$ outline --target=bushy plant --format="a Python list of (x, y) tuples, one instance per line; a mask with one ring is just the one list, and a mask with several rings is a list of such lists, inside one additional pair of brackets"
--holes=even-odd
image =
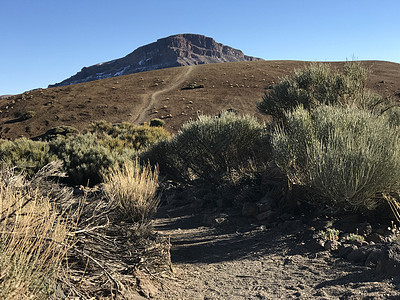
[(260, 111), (266, 114), (272, 115), (276, 121), (280, 122), (284, 121), (286, 111), (290, 111), (300, 105), (309, 111), (320, 105), (349, 105), (372, 110), (382, 109), (386, 109), (386, 100), (379, 95), (367, 90), (366, 83), (368, 72), (360, 63), (352, 62), (346, 64), (343, 72), (333, 69), (329, 64), (313, 63), (304, 69), (295, 71), (293, 75), (286, 77), (271, 89), (265, 93), (262, 100), (257, 106)]
[(287, 120), (285, 128), (277, 127), (272, 142), (275, 159), (292, 183), (306, 187), (312, 192), (310, 201), (320, 205), (327, 205), (336, 210), (344, 210), (349, 208), (358, 210), (367, 209), (371, 210), (377, 207), (382, 201), (382, 195), (400, 192), (400, 130), (390, 122), (387, 115), (378, 115), (366, 110), (353, 107), (327, 106), (323, 105), (316, 108), (311, 112), (301, 106), (285, 114)]
[(109, 169), (117, 160), (118, 155), (107, 148), (100, 144), (96, 136), (92, 134), (85, 134), (83, 135), (78, 135), (70, 139), (61, 138), (51, 142), (50, 141), (51, 151), (57, 155), (59, 159), (63, 162), (65, 170), (72, 184), (93, 185), (101, 182), (104, 171)]
[(168, 137), (169, 134), (164, 128), (144, 125), (145, 126), (139, 126), (129, 123), (111, 123), (104, 121), (100, 121), (90, 125), (87, 131), (96, 135), (100, 144), (104, 146), (110, 150), (122, 152), (123, 148), (130, 148), (136, 150), (141, 150), (151, 145), (160, 139)]
[(156, 166), (153, 171), (150, 165), (141, 166), (137, 159), (134, 161), (125, 161), (121, 166), (118, 164), (114, 165), (104, 176), (104, 190), (107, 196), (112, 202), (116, 203), (126, 217), (135, 222), (146, 223), (155, 212), (158, 204), (158, 198), (156, 194), (158, 186), (158, 170)]
[(37, 171), (50, 162), (55, 160), (57, 158), (50, 152), (50, 148), (47, 142), (34, 141), (25, 138), (21, 138), (14, 141), (4, 140), (0, 140), (0, 160), (5, 163), (14, 166), (19, 170), (24, 171), (29, 175), (34, 175)]
[(257, 141), (261, 140), (263, 133), (263, 126), (257, 122), (255, 118), (248, 116), (239, 116), (233, 113), (223, 113), (219, 116), (201, 116), (195, 121), (190, 122), (184, 125), (179, 133), (170, 140), (163, 140), (156, 144), (146, 153), (142, 157), (160, 165), (160, 170), (168, 174), (177, 176), (181, 179), (189, 180), (196, 179), (201, 179), (209, 182), (216, 183), (225, 175), (234, 170), (238, 171), (247, 164), (254, 156), (254, 147)]

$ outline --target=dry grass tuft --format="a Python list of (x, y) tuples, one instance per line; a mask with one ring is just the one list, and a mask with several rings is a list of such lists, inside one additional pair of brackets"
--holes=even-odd
[(0, 177), (4, 180), (0, 181), (0, 299), (48, 299), (55, 291), (59, 266), (68, 248), (68, 232), (66, 224), (55, 210), (49, 198), (42, 195), (39, 190), (34, 188), (19, 175), (15, 175), (12, 170), (3, 168), (0, 172)]
[(158, 186), (158, 166), (153, 171), (150, 165), (141, 166), (138, 160), (134, 161), (125, 161), (122, 166), (116, 165), (111, 169), (109, 173), (105, 175), (104, 184), (104, 189), (106, 194), (109, 199), (117, 204), (125, 215), (130, 218), (135, 222), (146, 223), (149, 219), (156, 211), (159, 200), (156, 194)]

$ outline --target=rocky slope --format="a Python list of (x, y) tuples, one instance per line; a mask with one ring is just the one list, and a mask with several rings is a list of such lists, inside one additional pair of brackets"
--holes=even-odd
[(85, 82), (146, 71), (180, 66), (239, 61), (253, 61), (261, 59), (244, 55), (242, 51), (216, 42), (214, 39), (202, 35), (192, 34), (179, 34), (160, 39), (153, 43), (141, 47), (126, 56), (122, 58), (84, 68), (75, 75), (61, 82), (48, 87), (62, 86)]

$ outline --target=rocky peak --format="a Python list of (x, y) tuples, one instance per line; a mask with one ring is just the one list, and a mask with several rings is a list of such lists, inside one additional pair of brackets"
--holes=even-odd
[(133, 52), (122, 58), (84, 68), (75, 75), (59, 83), (48, 86), (51, 87), (67, 85), (107, 78), (134, 73), (172, 67), (202, 64), (241, 61), (248, 61), (261, 60), (258, 58), (244, 55), (242, 51), (216, 42), (213, 38), (202, 35), (194, 34), (179, 34), (159, 39), (155, 42), (138, 48)]

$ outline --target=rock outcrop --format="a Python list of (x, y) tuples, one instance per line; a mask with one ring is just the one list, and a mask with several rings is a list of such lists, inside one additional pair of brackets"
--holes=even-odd
[(94, 65), (89, 67), (85, 67), (75, 75), (59, 83), (48, 86), (51, 87), (68, 85), (134, 73), (172, 67), (213, 63), (261, 60), (258, 58), (244, 55), (242, 51), (216, 42), (213, 38), (195, 34), (179, 34), (160, 39), (153, 43), (141, 47), (126, 56), (122, 58)]

